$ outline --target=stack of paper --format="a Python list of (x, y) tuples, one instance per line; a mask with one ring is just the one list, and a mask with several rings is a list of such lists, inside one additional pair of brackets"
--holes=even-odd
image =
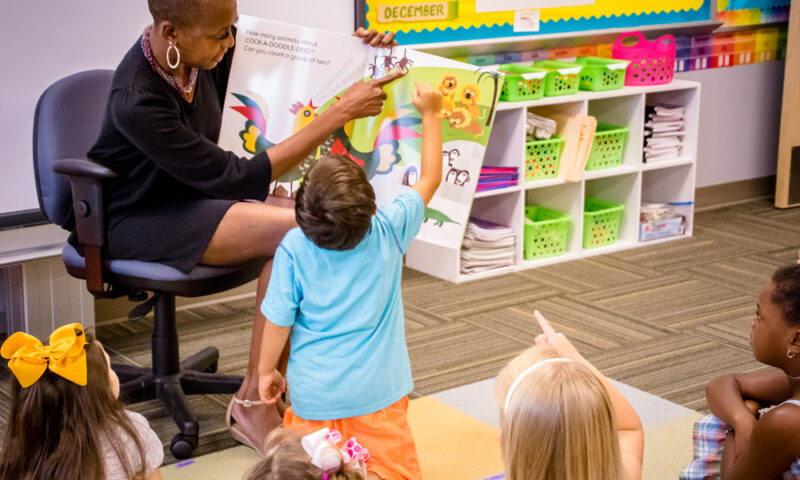
[(538, 139), (549, 139), (555, 134), (557, 127), (555, 120), (537, 115), (532, 112), (528, 111), (526, 115), (526, 134), (530, 141), (534, 141)]
[(485, 271), (513, 265), (515, 254), (515, 234), (511, 228), (488, 221), (470, 217), (462, 245), (461, 260), (461, 272), (467, 274)]
[(517, 185), (518, 181), (518, 171), (517, 167), (501, 167), (483, 166), (480, 171), (476, 192), (504, 188)]
[(646, 105), (646, 119), (644, 136), (645, 140), (644, 153), (644, 162), (652, 162), (673, 159), (680, 157), (685, 132), (684, 127), (684, 108), (666, 105)]

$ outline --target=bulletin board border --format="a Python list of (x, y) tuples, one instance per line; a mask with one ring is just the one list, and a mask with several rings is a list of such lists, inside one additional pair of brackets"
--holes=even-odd
[[(514, 39), (533, 39), (544, 36), (569, 33), (581, 34), (593, 31), (599, 31), (611, 29), (633, 29), (641, 27), (678, 25), (693, 22), (707, 22), (716, 17), (716, 0), (704, 0), (702, 6), (695, 10), (683, 10), (679, 11), (586, 18), (541, 22), (539, 32), (513, 32), (513, 25), (509, 24), (463, 28), (436, 28), (404, 32), (400, 31), (395, 32), (395, 37), (400, 44), (415, 45), (435, 44), (458, 41), (496, 40), (501, 38)], [(366, 0), (355, 0), (356, 26), (371, 27), (366, 18), (369, 7)]]

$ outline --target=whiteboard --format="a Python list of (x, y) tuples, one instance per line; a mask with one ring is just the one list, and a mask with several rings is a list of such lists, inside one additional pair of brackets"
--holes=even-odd
[[(4, 60), (3, 74), (0, 78), (0, 140), (0, 214), (38, 208), (32, 165), (32, 130), (34, 109), (39, 96), (52, 83), (63, 77), (83, 70), (115, 67), (146, 25), (151, 22), (146, 0), (83, 0), (76, 2), (53, 0), (10, 1), (0, 19), (0, 24), (6, 40), (0, 43), (0, 54)], [(278, 0), (239, 0), (239, 13), (345, 33), (352, 32), (354, 23), (353, 0), (293, 0), (289, 2)]]

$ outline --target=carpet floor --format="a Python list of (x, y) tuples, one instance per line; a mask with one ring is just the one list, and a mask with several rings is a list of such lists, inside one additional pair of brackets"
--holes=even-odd
[[(747, 337), (758, 293), (776, 267), (797, 261), (800, 238), (800, 209), (776, 210), (768, 200), (760, 200), (696, 214), (694, 237), (587, 259), (583, 259), (456, 285), (406, 268), (403, 278), (403, 294), (406, 316), (406, 333), (415, 384), (413, 399), (491, 378), (511, 358), (530, 345), (539, 331), (532, 314), (534, 307), (543, 312), (557, 330), (564, 332), (584, 355), (610, 378), (697, 412), (707, 411), (704, 388), (710, 379), (726, 372), (747, 371), (761, 367), (751, 356)], [(212, 343), (220, 349), (219, 372), (243, 375), (246, 366), (255, 297), (180, 310), (177, 320), (184, 357)], [(149, 365), (151, 320), (99, 326), (96, 332), (116, 363)], [(225, 427), (224, 414), (230, 396), (209, 395), (190, 398), (190, 402), (202, 425), (198, 456), (236, 446)], [(146, 416), (167, 446), (176, 431), (171, 419), (157, 401), (131, 406)], [(4, 431), (9, 399), (7, 388), (0, 389), (0, 431)], [(168, 454), (166, 463), (176, 462)]]

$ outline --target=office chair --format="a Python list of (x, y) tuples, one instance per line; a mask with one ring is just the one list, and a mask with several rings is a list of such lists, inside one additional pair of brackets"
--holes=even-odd
[[(122, 400), (131, 403), (159, 398), (177, 423), (179, 431), (172, 439), (170, 449), (175, 458), (188, 458), (197, 446), (199, 429), (197, 420), (188, 408), (185, 395), (211, 393), (235, 393), (242, 382), (242, 376), (215, 375), (219, 353), (215, 347), (208, 347), (180, 362), (175, 310), (175, 296), (195, 297), (228, 290), (257, 278), (266, 260), (261, 259), (238, 265), (220, 267), (198, 266), (187, 274), (159, 263), (103, 258), (104, 237), (103, 179), (115, 177), (114, 172), (86, 158), (86, 154), (98, 136), (114, 72), (110, 70), (92, 70), (68, 76), (51, 85), (39, 98), (34, 116), (33, 155), (37, 192), (41, 210), (49, 221), (78, 234), (79, 250), (68, 244), (63, 248), (62, 257), (69, 275), (86, 280), (88, 290), (97, 298), (128, 296), (131, 300), (143, 302), (131, 314), (141, 318), (153, 308), (152, 368), (117, 365), (113, 367), (120, 379)], [(147, 301), (146, 291), (153, 294)]]

